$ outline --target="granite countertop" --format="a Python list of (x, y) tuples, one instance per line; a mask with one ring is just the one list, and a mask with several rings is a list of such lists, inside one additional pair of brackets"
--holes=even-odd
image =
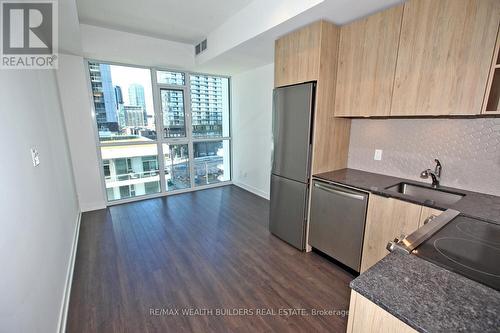
[(463, 198), (457, 202), (449, 206), (445, 206), (432, 202), (419, 200), (415, 198), (395, 192), (386, 190), (387, 187), (403, 182), (431, 187), (428, 183), (419, 182), (406, 179), (353, 169), (343, 169), (314, 175), (313, 177), (357, 188), (379, 195), (387, 197), (392, 197), (418, 204), (434, 208), (445, 210), (450, 208), (459, 211), (464, 216), (486, 220), (500, 225), (500, 197), (486, 194), (448, 187), (440, 186), (442, 190), (458, 193), (465, 194)]
[(500, 325), (500, 292), (433, 264), (416, 256), (393, 252), (387, 256), (350, 283), (351, 288), (415, 329), (420, 332), (498, 332)]
[[(420, 332), (498, 332), (500, 325), (500, 292), (416, 256), (393, 252), (388, 255), (350, 283), (351, 288)], [(418, 204), (444, 210), (449, 208), (459, 211), (461, 215), (500, 224), (500, 197), (496, 196), (441, 186), (443, 190), (465, 194), (461, 200), (449, 206), (437, 205), (433, 202), (426, 202), (404, 195), (386, 190), (386, 188), (402, 182), (428, 186), (428, 184), (395, 177), (352, 169), (343, 169), (314, 175), (315, 178), (360, 189), (378, 195), (396, 198)]]

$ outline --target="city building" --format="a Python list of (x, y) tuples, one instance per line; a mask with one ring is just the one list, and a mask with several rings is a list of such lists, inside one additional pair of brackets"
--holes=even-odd
[(146, 103), (145, 98), (145, 93), (144, 88), (142, 85), (138, 84), (131, 84), (128, 89), (129, 99), (129, 104), (135, 106), (142, 106), (144, 111), (143, 115), (144, 119), (144, 123), (147, 125), (148, 121), (147, 120)]
[(223, 136), (223, 114), (228, 108), (227, 103), (224, 103), (223, 99), (228, 88), (223, 82), (224, 78), (201, 75), (191, 75), (190, 79), (191, 91), (191, 106), (192, 118), (193, 136)]
[(126, 105), (120, 104), (120, 114), (124, 114), (124, 127), (147, 127), (147, 118), (145, 114), (145, 110), (143, 106), (133, 105)]
[(128, 89), (129, 99), (129, 101), (130, 105), (134, 105), (146, 107), (145, 97), (144, 88), (142, 85), (138, 84), (131, 84)]
[(164, 133), (164, 138), (182, 137), (186, 137), (186, 131), (185, 116), (184, 105), (183, 90), (165, 90), (161, 89), (161, 97), (163, 117)]
[(103, 161), (103, 168), (106, 181), (106, 190), (108, 198), (123, 199), (147, 194), (158, 193), (160, 189), (159, 170), (156, 145), (132, 145), (130, 146), (106, 147), (101, 150)]
[(124, 104), (123, 95), (122, 90), (120, 86), (116, 86), (114, 87), (115, 93), (115, 98), (117, 105), (122, 104)]
[(118, 123), (120, 128), (121, 129), (126, 126), (125, 109), (124, 111), (123, 104), (124, 104), (122, 90), (120, 86), (115, 86), (114, 88), (117, 111), (116, 109)]
[(118, 121), (116, 111), (117, 107), (114, 88), (113, 88), (110, 69), (110, 65), (106, 64), (89, 63), (90, 78), (93, 94), (96, 116), (97, 125), (100, 132), (114, 132), (118, 130)]

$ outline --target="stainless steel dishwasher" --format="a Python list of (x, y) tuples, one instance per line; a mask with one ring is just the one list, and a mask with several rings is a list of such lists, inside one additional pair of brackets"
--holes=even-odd
[(311, 200), (309, 231), (309, 244), (313, 247), (330, 256), (336, 260), (358, 272), (360, 271), (362, 249), (366, 216), (368, 198), (368, 194), (348, 188), (316, 180), (313, 181)]

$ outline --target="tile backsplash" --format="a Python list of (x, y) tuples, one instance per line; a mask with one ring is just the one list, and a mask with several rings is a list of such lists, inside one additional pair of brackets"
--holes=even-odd
[[(434, 169), (434, 158), (439, 158), (443, 166), (441, 184), (447, 186), (496, 195), (500, 197), (500, 118), (479, 118), (475, 119), (354, 119), (352, 123), (348, 163), (348, 167), (377, 173), (381, 173), (430, 183), (430, 179), (424, 180), (419, 177), (420, 172), (428, 168)], [(378, 161), (374, 160), (375, 149), (383, 149), (382, 160)]]

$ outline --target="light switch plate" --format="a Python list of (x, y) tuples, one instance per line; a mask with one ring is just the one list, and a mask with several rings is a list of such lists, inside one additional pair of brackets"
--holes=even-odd
[(376, 149), (375, 152), (374, 156), (374, 160), (380, 161), (381, 159), (382, 161), (382, 156), (383, 150), (379, 149)]
[(31, 153), (32, 160), (34, 168), (35, 167), (37, 167), (40, 163), (39, 154), (36, 148), (34, 148), (34, 147), (30, 149)]

